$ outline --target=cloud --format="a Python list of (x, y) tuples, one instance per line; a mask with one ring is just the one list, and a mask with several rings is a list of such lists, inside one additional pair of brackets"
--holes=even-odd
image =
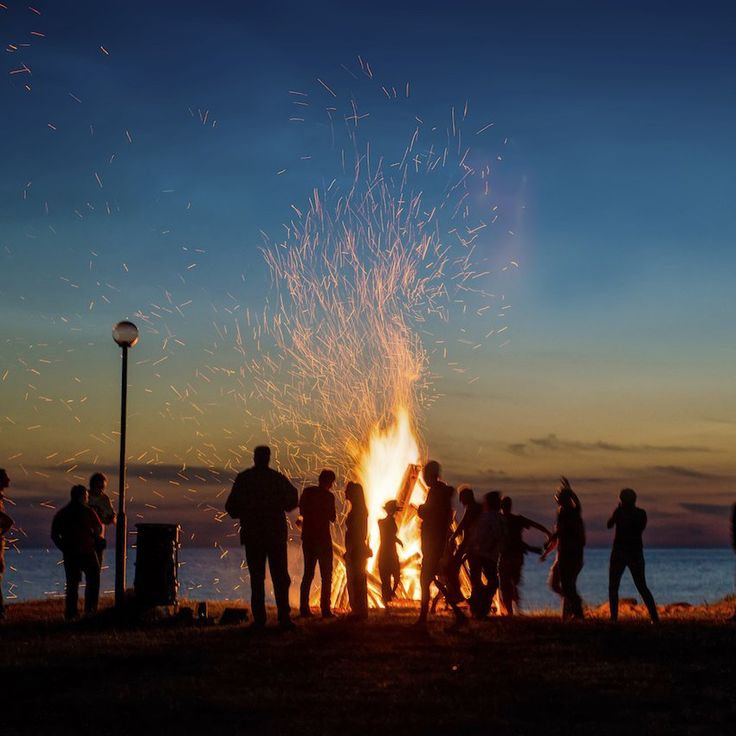
[(727, 504), (719, 504), (697, 503), (683, 502), (679, 504), (683, 509), (691, 512), (714, 516), (725, 519), (728, 519), (731, 512), (731, 507)]
[(545, 437), (529, 438), (526, 442), (514, 443), (507, 445), (506, 450), (511, 454), (523, 456), (533, 454), (536, 449), (549, 452), (599, 452), (622, 453), (680, 453), (713, 452), (711, 448), (695, 445), (656, 445), (644, 443), (634, 444), (624, 444), (609, 442), (601, 440), (593, 441), (587, 441), (564, 439), (559, 437), (555, 434), (549, 434)]
[(650, 468), (651, 471), (662, 474), (684, 478), (699, 479), (715, 479), (721, 477), (712, 473), (708, 473), (687, 467), (674, 465), (657, 465)]

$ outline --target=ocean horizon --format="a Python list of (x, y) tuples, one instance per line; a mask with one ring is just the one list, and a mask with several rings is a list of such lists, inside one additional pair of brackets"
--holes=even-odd
[[(695, 605), (716, 601), (734, 593), (734, 554), (730, 548), (649, 548), (646, 553), (648, 583), (658, 604), (685, 602)], [(184, 547), (179, 554), (179, 597), (183, 599), (204, 600), (218, 600), (248, 603), (250, 598), (249, 577), (241, 546), (225, 549)], [(64, 596), (64, 572), (60, 553), (52, 548), (6, 549), (6, 572), (2, 583), (6, 603)], [(560, 599), (548, 589), (547, 581), (551, 560), (541, 564), (535, 555), (528, 555), (524, 567), (522, 591), (522, 609), (529, 611), (558, 608)], [(579, 579), (579, 590), (586, 604), (596, 606), (607, 601), (608, 589), (607, 566), (611, 548), (587, 548), (585, 565)], [(301, 552), (298, 544), (292, 543), (289, 552), (292, 606), (298, 602), (298, 585), (301, 579)], [(115, 554), (112, 549), (106, 553), (103, 565), (101, 595), (113, 595)], [(620, 594), (622, 598), (639, 598), (630, 576), (625, 573)], [(130, 550), (128, 561), (128, 585), (133, 586), (135, 566), (135, 550)], [(268, 602), (274, 601), (267, 581)]]

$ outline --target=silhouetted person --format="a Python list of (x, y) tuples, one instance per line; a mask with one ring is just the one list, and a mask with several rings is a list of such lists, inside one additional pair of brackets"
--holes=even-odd
[(345, 535), (345, 557), (348, 594), (351, 611), (350, 618), (359, 619), (365, 619), (368, 615), (367, 578), (366, 567), (367, 561), (372, 555), (367, 539), (368, 531), (368, 512), (362, 486), (354, 482), (349, 482), (346, 487), (345, 496), (350, 505), (350, 510), (346, 518)]
[(326, 618), (333, 617), (330, 609), (331, 601), (331, 588), (333, 565), (333, 550), (330, 526), (336, 519), (335, 497), (331, 491), (336, 477), (332, 470), (323, 470), (320, 474), (317, 486), (307, 487), (303, 492), (299, 502), (299, 507), (302, 520), (302, 544), (304, 563), (304, 571), (300, 591), (300, 616), (311, 617), (309, 599), (316, 565), (319, 564), (321, 584), (320, 601), (322, 616)]
[(646, 582), (642, 535), (647, 523), (647, 516), (644, 510), (636, 506), (636, 492), (630, 488), (624, 488), (619, 495), (620, 502), (607, 522), (607, 529), (616, 528), (609, 566), (609, 603), (611, 620), (616, 621), (618, 617), (619, 587), (624, 570), (628, 567), (635, 585), (649, 613), (652, 622), (658, 622), (659, 618), (655, 602)]
[(440, 562), (447, 546), (450, 535), (450, 526), (452, 519), (452, 500), (455, 490), (440, 480), (441, 466), (435, 461), (429, 461), (422, 470), (424, 481), (428, 488), (426, 501), (418, 507), (417, 513), (422, 522), (421, 527), (421, 539), (422, 561), (420, 577), (421, 597), (420, 615), (417, 624), (421, 626), (426, 624), (429, 610), (431, 586), (439, 572)]
[(552, 590), (563, 598), (562, 616), (564, 620), (572, 618), (583, 618), (582, 601), (577, 591), (576, 583), (583, 566), (583, 557), (585, 542), (585, 533), (580, 500), (571, 487), (567, 479), (563, 477), (554, 498), (558, 506), (555, 528), (546, 545), (541, 559), (544, 560), (552, 550), (557, 549), (557, 555), (550, 572), (549, 584)]
[[(500, 554), (505, 540), (505, 522), (500, 512), (501, 506), (501, 497), (500, 492), (495, 491), (485, 494), (481, 512), (473, 529), (469, 550), (469, 562), (471, 586), (470, 608), (474, 618), (482, 618), (486, 616), (495, 595), (499, 587), (498, 566)], [(487, 582), (483, 583), (484, 576)]]
[(51, 537), (55, 545), (62, 551), (66, 578), (66, 597), (65, 618), (70, 621), (78, 617), (78, 591), (83, 573), (86, 581), (85, 600), (85, 612), (88, 614), (96, 611), (99, 597), (100, 579), (100, 566), (98, 554), (98, 548), (103, 529), (102, 525), (97, 515), (88, 505), (88, 491), (83, 485), (76, 485), (71, 490), (71, 501), (55, 515), (52, 522)]
[[(468, 486), (463, 485), (459, 488), (458, 495), (460, 503), (464, 508), (464, 512), (462, 518), (451, 535), (448, 544), (448, 551), (452, 553), (440, 562), (444, 567), (444, 573), (447, 580), (448, 593), (454, 601), (460, 602), (465, 600), (461, 587), (460, 574), (464, 562), (468, 559), (470, 546), (475, 526), (482, 511), (482, 504), (476, 501), (473, 490)], [(460, 540), (456, 547), (454, 542)]]
[(89, 506), (97, 513), (98, 517), (103, 525), (103, 530), (98, 556), (102, 567), (103, 552), (106, 547), (105, 534), (107, 526), (115, 523), (116, 517), (110, 498), (105, 492), (107, 485), (107, 477), (102, 473), (93, 473), (89, 480)]
[(2, 581), (5, 570), (4, 549), (5, 551), (5, 535), (12, 527), (14, 523), (12, 518), (5, 512), (4, 501), (4, 492), (10, 485), (10, 479), (5, 470), (0, 467), (0, 619), (5, 618), (5, 612), (2, 588)]
[(386, 604), (393, 600), (397, 589), (400, 583), (400, 562), (396, 545), (403, 547), (403, 543), (398, 537), (398, 530), (395, 515), (401, 510), (396, 500), (389, 500), (384, 506), (386, 516), (378, 521), (380, 540), (378, 555), (378, 567), (382, 590), (382, 601)]
[(265, 569), (268, 561), (278, 613), (279, 625), (285, 629), (294, 627), (290, 617), (289, 594), (290, 579), (288, 571), (286, 512), (296, 509), (298, 502), (298, 491), (283, 474), (269, 467), (270, 457), (270, 447), (260, 446), (254, 449), (254, 466), (242, 472), (237, 477), (224, 507), (229, 516), (240, 520), (240, 536), (244, 549), (251, 580), (251, 606), (254, 626), (258, 628), (265, 626), (267, 620), (265, 602)]
[(519, 605), (520, 601), (519, 586), (520, 586), (525, 554), (530, 550), (541, 554), (542, 549), (531, 547), (523, 541), (523, 530), (533, 528), (542, 532), (549, 538), (551, 533), (545, 526), (524, 516), (512, 513), (512, 499), (506, 495), (501, 501), (501, 511), (505, 522), (506, 536), (499, 560), (499, 578), (501, 601), (506, 615), (513, 615), (514, 604)]

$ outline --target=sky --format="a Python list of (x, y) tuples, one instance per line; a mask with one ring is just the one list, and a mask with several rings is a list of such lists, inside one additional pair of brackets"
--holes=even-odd
[[(711, 546), (728, 544), (728, 507), (735, 499), (734, 291), (736, 210), (731, 201), (736, 15), (729, 3), (625, 2), (291, 3), (26, 3), (0, 2), (0, 33), (6, 46), (0, 70), (0, 460), (14, 480), (9, 496), (24, 544), (45, 541), (52, 508), (61, 506), (71, 485), (104, 468), (115, 487), (120, 357), (109, 332), (116, 320), (132, 317), (142, 326), (142, 340), (131, 353), (129, 439), (132, 520), (181, 520), (191, 544), (234, 544), (234, 529), (220, 514), (229, 483), (263, 437), (242, 356), (234, 349), (233, 326), (246, 310), (258, 315), (273, 292), (261, 249), (264, 233), (277, 242), (294, 211), (338, 175), (344, 119), (331, 131), (324, 108), (358, 100), (362, 134), (376, 156), (398, 157), (419, 120), (442, 131), (462, 112), (478, 162), (488, 162), (499, 219), (478, 242), (478, 255), (492, 272), (484, 285), (504, 303), (504, 330), (473, 352), (457, 342), (459, 322), (440, 326), (437, 335), (455, 346), (448, 362), (432, 361), (437, 397), (419, 421), (426, 453), (441, 460), (448, 482), (510, 492), (520, 510), (549, 522), (556, 477), (565, 473), (582, 495), (592, 543), (609, 542), (603, 523), (623, 486), (634, 486), (650, 515), (650, 544)], [(307, 95), (312, 106), (304, 114), (293, 91)]]

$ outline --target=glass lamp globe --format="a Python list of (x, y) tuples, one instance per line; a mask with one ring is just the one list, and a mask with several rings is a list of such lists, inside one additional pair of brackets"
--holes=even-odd
[(114, 326), (112, 333), (114, 341), (121, 347), (132, 347), (138, 342), (139, 336), (139, 332), (137, 326), (133, 323), (129, 321), (121, 321)]

